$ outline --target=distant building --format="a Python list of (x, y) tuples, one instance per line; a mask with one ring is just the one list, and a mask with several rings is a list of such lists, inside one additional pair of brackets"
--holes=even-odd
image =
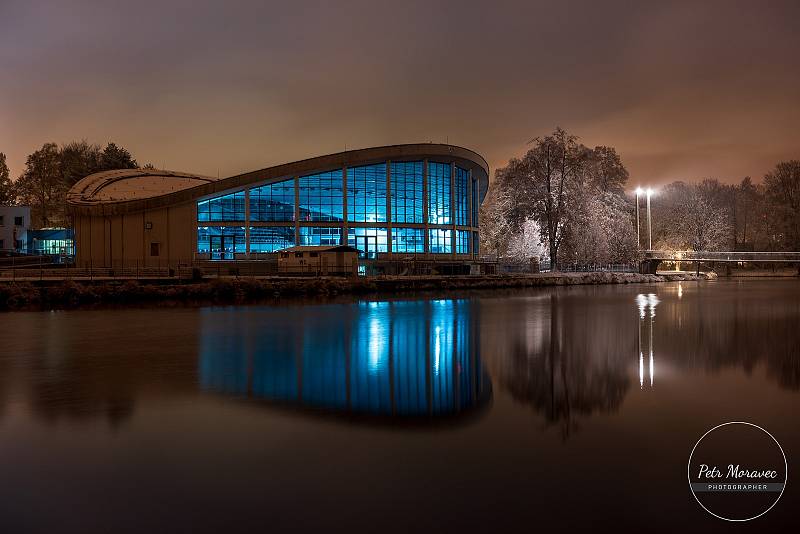
[(0, 253), (24, 253), (27, 245), (27, 234), (31, 225), (30, 206), (0, 206)]
[(345, 245), (333, 245), (329, 246), (305, 246), (291, 247), (278, 252), (278, 273), (291, 274), (352, 275), (358, 275), (358, 249)]
[(45, 229), (28, 230), (27, 235), (26, 252), (29, 254), (59, 256), (65, 258), (70, 258), (74, 256), (74, 243), (73, 230), (69, 228), (43, 228)]
[(434, 143), (387, 146), (342, 152), (281, 165), (222, 179), (168, 171), (133, 169), (103, 172), (81, 179), (67, 194), (68, 209), (74, 220), (76, 264), (112, 267), (122, 263), (156, 267), (194, 260), (224, 261), (251, 260), (294, 246), (346, 245), (359, 250), (365, 258), (407, 258), (411, 256), (433, 261), (472, 262), (478, 255), (478, 209), (488, 189), (489, 166), (481, 155), (462, 147)]

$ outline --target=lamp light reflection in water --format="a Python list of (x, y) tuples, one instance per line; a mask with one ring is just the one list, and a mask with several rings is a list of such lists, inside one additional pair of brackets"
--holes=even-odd
[(649, 383), (652, 388), (654, 384), (654, 361), (653, 338), (653, 326), (656, 313), (656, 306), (661, 302), (655, 294), (650, 293), (649, 295), (639, 294), (635, 300), (639, 312), (638, 323), (638, 345), (639, 367), (639, 375), (640, 389), (644, 387), (645, 371), (644, 356), (642, 348), (642, 323), (649, 318), (648, 339), (648, 353)]

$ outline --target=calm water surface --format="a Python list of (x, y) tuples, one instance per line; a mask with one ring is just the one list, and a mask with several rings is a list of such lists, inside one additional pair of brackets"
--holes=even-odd
[(760, 532), (797, 527), (798, 489), (792, 466), (800, 455), (800, 282), (754, 281), (561, 288), (434, 299), (362, 301), (266, 306), (16, 313), (2, 315), (3, 332), (0, 350), (0, 532), (117, 532), (280, 531), (338, 526), (368, 530), (567, 530), (611, 527), (621, 531), (726, 531), (732, 526), (703, 512), (687, 490), (686, 465), (693, 444), (710, 427), (729, 420), (747, 420), (765, 427), (780, 441), (788, 457), (790, 476), (784, 497), (770, 513), (737, 529)]

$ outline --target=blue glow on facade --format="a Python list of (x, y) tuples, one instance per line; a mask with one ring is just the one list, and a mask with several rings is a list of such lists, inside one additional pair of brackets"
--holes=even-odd
[(300, 227), (300, 241), (299, 245), (304, 246), (335, 245), (341, 244), (341, 239), (342, 229), (334, 227), (305, 227)]
[(355, 222), (386, 222), (387, 192), (386, 163), (372, 165), (347, 168), (347, 209), (348, 221)]
[(477, 335), (470, 327), (473, 304), (468, 299), (432, 301), (363, 302), (354, 304), (314, 306), (300, 317), (283, 309), (267, 307), (250, 309), (246, 315), (222, 308), (210, 308), (201, 310), (199, 381), (204, 390), (332, 411), (393, 417), (423, 417), (452, 415), (485, 405), (491, 395), (491, 384), (481, 365)]
[(299, 196), (300, 220), (311, 222), (323, 221), (328, 222), (338, 222), (343, 220), (343, 174), (341, 169), (339, 169), (299, 178)]
[(269, 253), (293, 246), (295, 245), (295, 231), (293, 226), (277, 226), (273, 227), (250, 227), (250, 253)]
[(467, 230), (468, 231), (460, 230), (456, 230), (455, 236), (456, 238), (456, 254), (469, 254), (469, 249), (471, 238), (472, 232)]
[(420, 224), (424, 223), (424, 216), (423, 161), (414, 162), (391, 162), (391, 205), (392, 221), (396, 223), (413, 223)]
[(384, 253), (388, 252), (388, 232), (387, 228), (369, 228), (358, 227), (354, 228), (350, 228), (348, 232), (348, 245), (356, 248), (361, 251), (362, 257), (373, 258), (379, 253)]
[[(330, 245), (349, 244), (365, 252), (372, 259), (379, 253), (418, 254), (477, 254), (477, 237), (471, 237), (466, 227), (477, 233), (479, 198), (479, 181), (473, 179), (468, 169), (440, 161), (392, 161), (337, 169), (298, 177), (288, 177), (279, 181), (205, 199), (196, 203), (198, 233), (197, 252), (213, 259), (236, 259), (235, 254), (270, 253), (295, 245)], [(209, 222), (239, 223), (249, 231), (242, 235), (236, 230), (206, 230)]]
[(398, 228), (396, 227), (392, 229), (392, 249), (393, 253), (422, 253), (425, 251), (424, 236), (424, 229), (420, 228)]
[(250, 189), (249, 195), (250, 221), (265, 222), (289, 222), (294, 221), (295, 211), (295, 180), (287, 180), (280, 182)]
[(229, 260), (234, 259), (234, 254), (242, 254), (246, 253), (246, 243), (245, 228), (237, 226), (198, 226), (197, 231), (198, 252), (204, 253), (208, 253), (212, 259), (220, 259)]
[(456, 166), (455, 169), (455, 194), (454, 198), (455, 210), (455, 224), (462, 226), (470, 226), (469, 197), (470, 193), (469, 175), (469, 171)]
[(245, 221), (245, 195), (244, 191), (241, 191), (197, 202), (197, 218), (198, 222), (225, 222), (234, 221), (236, 222)]
[(431, 253), (452, 253), (452, 230), (430, 229), (429, 232), (429, 244)]
[(452, 219), (451, 214), (452, 209), (451, 202), (451, 165), (449, 164), (434, 162), (428, 162), (428, 222), (432, 224), (451, 224)]

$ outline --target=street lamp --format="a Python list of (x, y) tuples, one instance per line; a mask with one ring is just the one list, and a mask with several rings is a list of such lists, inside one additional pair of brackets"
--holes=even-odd
[(646, 192), (647, 196), (647, 208), (648, 230), (648, 250), (652, 250), (652, 231), (651, 218), (650, 199), (654, 191), (649, 187)]
[(637, 187), (635, 191), (636, 199), (636, 214), (637, 236), (637, 251), (640, 247), (640, 224), (639, 207), (640, 203), (639, 200), (640, 195), (644, 192), (641, 187)]

